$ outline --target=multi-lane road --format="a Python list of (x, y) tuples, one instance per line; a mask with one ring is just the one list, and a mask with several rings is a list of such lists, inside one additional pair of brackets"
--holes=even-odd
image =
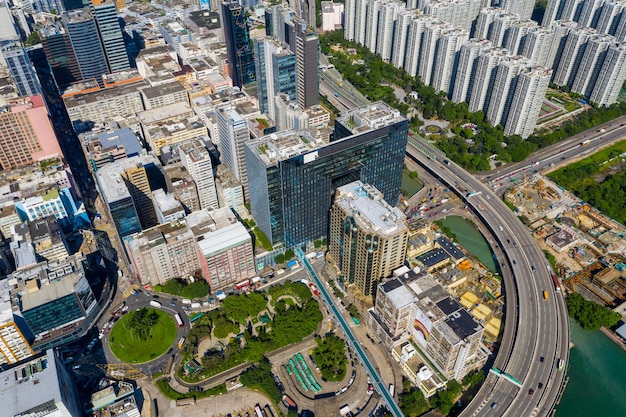
[[(490, 373), (482, 388), (465, 410), (462, 416), (547, 416), (552, 410), (563, 387), (565, 373), (556, 369), (560, 359), (567, 363), (569, 352), (569, 331), (565, 304), (561, 294), (555, 291), (545, 256), (524, 226), (504, 203), (495, 196), (490, 189), (461, 168), (443, 157), (427, 156), (409, 143), (406, 153), (459, 195), (484, 223), (489, 227), (506, 258), (500, 260), (506, 293), (506, 317), (501, 344), (494, 365), (521, 383), (515, 383), (510, 379)], [(548, 299), (544, 299), (542, 291), (548, 291)], [(481, 193), (468, 196), (471, 191)]]

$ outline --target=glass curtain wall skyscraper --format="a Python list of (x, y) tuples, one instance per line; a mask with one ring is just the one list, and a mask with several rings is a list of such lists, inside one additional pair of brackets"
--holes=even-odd
[(87, 8), (83, 8), (70, 11), (62, 17), (66, 29), (69, 34), (71, 42), (83, 80), (94, 78), (100, 83), (102, 83), (101, 74), (108, 74), (108, 67), (103, 48), (98, 35), (96, 24), (91, 11)]
[(371, 184), (381, 191), (390, 204), (395, 205), (399, 197), (403, 164), (408, 132), (408, 122), (398, 111), (381, 102), (350, 111), (335, 121), (335, 139), (329, 143), (319, 145), (308, 132), (287, 130), (249, 142), (245, 147), (252, 215), (273, 244), (282, 243), (289, 247), (300, 245), (328, 236), (329, 211), (337, 188), (357, 180)]
[(110, 0), (94, 0), (92, 4), (95, 19), (110, 73), (125, 70), (130, 68), (129, 61), (124, 42), (123, 37), (118, 19), (116, 7), (114, 2)]
[(222, 26), (224, 30), (224, 34), (230, 71), (230, 76), (234, 85), (240, 87), (256, 80), (254, 56), (249, 34), (249, 29), (244, 9), (236, 0), (232, 1), (226, 1), (222, 3)]

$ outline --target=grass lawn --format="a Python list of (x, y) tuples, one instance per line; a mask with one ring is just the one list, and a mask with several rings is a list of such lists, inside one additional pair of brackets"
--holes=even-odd
[(167, 351), (172, 345), (175, 339), (177, 332), (177, 327), (173, 318), (165, 312), (155, 310), (159, 316), (159, 320), (152, 329), (150, 336), (147, 340), (140, 340), (133, 329), (129, 328), (129, 324), (135, 312), (130, 313), (125, 315), (116, 323), (111, 331), (109, 339), (109, 345), (112, 352), (117, 358), (125, 362), (132, 363), (141, 363), (149, 361), (159, 356)]

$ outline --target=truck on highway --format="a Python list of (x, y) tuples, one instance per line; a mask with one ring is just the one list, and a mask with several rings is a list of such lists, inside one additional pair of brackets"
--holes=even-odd
[(334, 97), (339, 98), (339, 94), (338, 93), (334, 93)]
[(546, 301), (549, 297), (548, 293), (547, 291), (543, 291), (543, 294), (545, 300), (546, 298)]
[(218, 291), (216, 294), (216, 298), (221, 301), (222, 301), (227, 297), (225, 293), (222, 291)]
[(587, 140), (585, 140), (581, 142), (580, 143), (581, 146), (587, 146), (590, 142), (591, 144), (591, 140), (589, 139)]
[(151, 300), (149, 304), (151, 304), (149, 305), (156, 308), (160, 308), (162, 306), (160, 302), (153, 300)]

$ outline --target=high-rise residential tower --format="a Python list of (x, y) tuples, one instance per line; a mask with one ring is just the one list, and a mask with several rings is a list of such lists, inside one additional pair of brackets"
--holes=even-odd
[(455, 81), (455, 76), (458, 75), (457, 68), (457, 63), (461, 46), (468, 40), (469, 32), (463, 29), (452, 29), (444, 32), (441, 37), (438, 49), (437, 58), (434, 65), (433, 75), (431, 84), (436, 91), (444, 91), (450, 94)]
[(405, 223), (405, 215), (396, 207), (390, 206), (376, 188), (358, 180), (338, 188), (330, 212), (329, 241), (329, 264), (336, 269), (340, 284), (346, 287), (352, 283), (363, 296), (374, 298), (376, 287), (381, 280), (391, 275), (393, 270), (403, 265), (408, 241), (408, 229)]
[(508, 53), (507, 49), (496, 47), (486, 52), (480, 54), (477, 61), (474, 78), (469, 95), (469, 109), (471, 112), (486, 111), (489, 105), (490, 94), (495, 80), (496, 70), (498, 64)]
[(614, 43), (608, 50), (605, 57), (597, 79), (589, 99), (601, 106), (607, 106), (616, 102), (618, 95), (626, 77), (626, 44), (622, 43)]
[(587, 97), (591, 95), (595, 82), (597, 79), (608, 49), (615, 40), (613, 36), (605, 34), (592, 35), (587, 41), (583, 56), (577, 69), (575, 69), (576, 73), (571, 89), (573, 92), (578, 93)]
[(507, 12), (512, 13), (519, 15), (521, 19), (530, 19), (532, 15), (535, 4), (535, 0), (500, 0), (500, 7), (504, 8)]
[(578, 27), (568, 33), (563, 49), (558, 61), (559, 62), (554, 75), (553, 82), (558, 85), (567, 85), (571, 87), (582, 59), (587, 42), (589, 38), (597, 33), (593, 28), (584, 28)]
[(452, 90), (451, 100), (458, 103), (466, 101), (469, 101), (469, 94), (472, 90), (476, 72), (476, 68), (480, 54), (488, 51), (491, 47), (491, 42), (486, 39), (480, 40), (473, 38), (470, 39), (461, 46), (458, 62), (456, 69), (457, 74), (455, 80)]
[(520, 55), (504, 57), (499, 63), (497, 67), (494, 83), (489, 86), (490, 90), (490, 98), (486, 113), (487, 118), (492, 125), (503, 124), (507, 119), (513, 97), (518, 76), (524, 67), (527, 66), (528, 59)]
[(526, 67), (520, 73), (516, 84), (515, 89), (506, 121), (503, 121), (504, 127), (504, 133), (507, 135), (519, 135), (523, 138), (526, 138), (532, 134), (550, 81), (552, 70), (544, 67)]

